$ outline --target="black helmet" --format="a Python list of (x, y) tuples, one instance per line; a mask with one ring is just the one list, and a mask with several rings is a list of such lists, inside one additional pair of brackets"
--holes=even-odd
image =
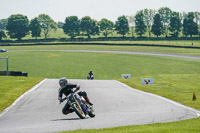
[(66, 86), (68, 82), (66, 78), (62, 78), (59, 80), (59, 84), (61, 88), (67, 87)]

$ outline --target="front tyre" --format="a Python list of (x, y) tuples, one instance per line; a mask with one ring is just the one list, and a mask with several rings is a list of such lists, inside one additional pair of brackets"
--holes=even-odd
[(72, 106), (75, 112), (81, 119), (85, 119), (86, 115), (85, 114), (82, 110), (78, 105), (77, 103), (73, 103)]
[(88, 112), (88, 115), (92, 118), (96, 117), (95, 116), (95, 112), (93, 108)]

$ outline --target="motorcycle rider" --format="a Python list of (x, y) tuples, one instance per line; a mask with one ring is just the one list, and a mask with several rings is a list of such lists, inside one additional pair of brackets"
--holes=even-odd
[(94, 75), (91, 69), (90, 72), (88, 74), (88, 79), (93, 79), (94, 77)]
[[(76, 92), (80, 89), (80, 85), (79, 84), (75, 84), (69, 83), (68, 82), (66, 78), (62, 78), (59, 80), (59, 84), (61, 88), (59, 90), (58, 95), (58, 99), (60, 102), (61, 103), (65, 100), (63, 99), (62, 98), (63, 93), (66, 97), (67, 96), (72, 92), (74, 93)], [(62, 111), (62, 113), (66, 115), (73, 112), (75, 111), (71, 108), (70, 107), (68, 103), (68, 101), (63, 108)], [(78, 92), (78, 95), (83, 97), (88, 103), (88, 104), (92, 106), (93, 105), (90, 101), (88, 97), (86, 92), (85, 91), (82, 91)], [(75, 92), (74, 90), (73, 92), (73, 88), (76, 88)]]

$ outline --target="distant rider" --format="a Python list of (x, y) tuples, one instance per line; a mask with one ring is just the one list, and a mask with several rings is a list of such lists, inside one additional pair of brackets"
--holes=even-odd
[(94, 79), (94, 75), (91, 69), (89, 73), (88, 72), (88, 77), (86, 78), (90, 79)]
[[(76, 92), (80, 89), (80, 85), (78, 84), (74, 84), (68, 83), (67, 79), (65, 78), (61, 78), (59, 81), (60, 86), (61, 88), (59, 90), (58, 95), (58, 99), (60, 102), (60, 103), (64, 101), (64, 99), (62, 99), (62, 95), (65, 94), (63, 95), (68, 96), (71, 92), (75, 93)], [(70, 107), (68, 103), (68, 101), (63, 108), (62, 111), (62, 113), (66, 115), (73, 112), (75, 111), (71, 108)], [(83, 97), (90, 105), (93, 105), (90, 101), (88, 97), (87, 98), (87, 93), (85, 91), (81, 91), (77, 93), (79, 94), (78, 95)], [(74, 90), (73, 92), (73, 88), (76, 88), (75, 92)]]

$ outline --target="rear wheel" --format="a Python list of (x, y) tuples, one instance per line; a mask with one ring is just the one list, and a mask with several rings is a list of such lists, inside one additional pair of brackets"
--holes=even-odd
[(85, 114), (82, 110), (78, 105), (79, 104), (75, 103), (73, 104), (72, 105), (72, 106), (75, 112), (81, 119), (85, 119), (86, 115)]

